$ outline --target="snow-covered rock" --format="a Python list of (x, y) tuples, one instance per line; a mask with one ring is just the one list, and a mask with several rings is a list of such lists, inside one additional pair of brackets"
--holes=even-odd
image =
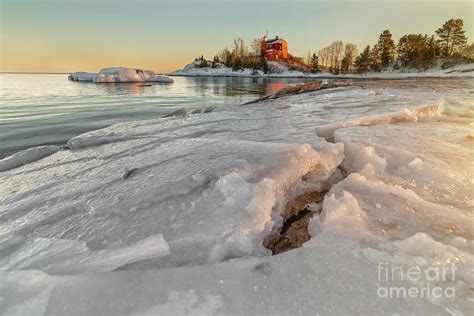
[(77, 72), (75, 73), (73, 73), (68, 76), (68, 79), (73, 81), (88, 82), (93, 82), (96, 77), (97, 77), (98, 73), (97, 73)]
[(156, 75), (153, 71), (147, 70), (144, 71), (140, 69), (120, 67), (104, 68), (97, 74), (94, 73), (78, 72), (72, 74), (68, 77), (70, 80), (77, 81), (103, 83), (119, 83), (150, 82), (167, 83), (171, 83), (174, 81), (170, 77), (163, 75)]

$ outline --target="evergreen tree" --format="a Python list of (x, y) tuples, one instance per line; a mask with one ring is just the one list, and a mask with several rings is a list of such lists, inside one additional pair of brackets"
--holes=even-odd
[(411, 34), (407, 35), (404, 35), (399, 41), (397, 49), (399, 59), (404, 67), (414, 67), (419, 68), (423, 63), (423, 58), (425, 54), (426, 50), (428, 50), (427, 45), (425, 38), (420, 34)]
[(464, 45), (467, 43), (467, 39), (465, 35), (465, 30), (463, 30), (463, 19), (450, 19), (444, 23), (442, 27), (436, 30), (436, 35), (437, 34), (439, 38), (438, 43), (440, 44), (443, 55), (443, 57), (447, 58), (452, 57), (453, 53), (456, 49), (460, 49)]
[(217, 67), (219, 63), (220, 62), (219, 57), (218, 55), (215, 55), (212, 62), (212, 68), (217, 68)]
[(404, 67), (413, 67), (419, 69), (429, 68), (429, 67), (434, 65), (438, 47), (433, 35), (429, 38), (428, 35), (416, 34), (408, 34), (401, 37), (397, 46), (398, 59)]
[(354, 60), (357, 54), (357, 49), (356, 45), (351, 43), (347, 43), (345, 46), (344, 56), (342, 60), (341, 61), (341, 69), (342, 71), (347, 73), (352, 71), (353, 67)]
[(381, 55), (377, 57), (380, 59), (380, 65), (383, 69), (384, 68), (388, 67), (390, 63), (394, 60), (395, 46), (394, 42), (392, 39), (392, 35), (389, 30), (385, 30), (380, 34), (378, 42), (376, 46), (379, 54)]
[(341, 70), (345, 73), (349, 72), (350, 62), (348, 57), (346, 56), (345, 55), (341, 61)]
[(463, 48), (462, 52), (462, 56), (467, 59), (472, 61), (473, 59), (474, 61), (474, 43), (469, 44), (471, 45), (467, 45)]
[[(426, 52), (425, 51), (426, 57), (426, 58), (428, 61), (430, 66), (432, 66), (434, 65), (436, 60), (436, 56), (438, 56), (439, 52), (439, 46), (433, 34), (431, 37), (427, 38), (427, 44), (428, 48)], [(424, 36), (427, 37), (427, 35)]]
[(372, 50), (371, 50), (369, 55), (370, 57), (370, 69), (373, 71), (380, 71), (381, 69), (381, 60), (380, 58), (381, 54), (381, 50), (379, 46), (377, 45), (375, 45)]
[(236, 58), (234, 61), (232, 68), (233, 71), (237, 71), (243, 69), (243, 62), (241, 58)]
[(370, 47), (368, 44), (367, 46), (363, 51), (356, 59), (355, 63), (357, 70), (357, 72), (361, 73), (366, 72), (370, 70), (371, 60), (371, 52)]
[(320, 71), (319, 68), (319, 63), (318, 56), (314, 52), (313, 54), (310, 60), (310, 70), (312, 73), (316, 73)]
[(265, 57), (261, 57), (261, 61), (260, 62), (262, 71), (266, 74), (267, 72), (268, 74), (269, 68), (267, 61)]
[(209, 65), (206, 59), (202, 56), (200, 57), (195, 59), (196, 62), (199, 62), (199, 64), (196, 64), (195, 67), (201, 68), (205, 68), (209, 66)]

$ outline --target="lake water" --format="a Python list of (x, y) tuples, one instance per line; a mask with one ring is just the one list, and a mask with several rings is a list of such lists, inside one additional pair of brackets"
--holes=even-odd
[(83, 83), (67, 81), (67, 74), (0, 74), (0, 158), (19, 150), (38, 145), (66, 143), (68, 139), (74, 136), (119, 122), (160, 117), (183, 106), (188, 110), (210, 105), (219, 106), (228, 106), (243, 103), (264, 94), (277, 90), (290, 83), (301, 82), (305, 79), (255, 78), (197, 78), (175, 77), (173, 84), (154, 84), (150, 86), (144, 86), (140, 84), (105, 84)]

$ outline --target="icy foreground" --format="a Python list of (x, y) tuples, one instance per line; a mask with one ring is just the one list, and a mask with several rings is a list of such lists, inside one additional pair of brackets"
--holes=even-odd
[[(231, 107), (185, 117), (123, 123), (75, 137), (67, 143), (72, 150), (61, 150), (22, 166), (9, 163), (0, 176), (0, 311), (8, 315), (49, 314), (205, 315), (220, 314), (306, 314), (469, 314), (473, 307), (474, 264), (473, 225), (474, 197), (473, 81), (465, 79), (368, 82), (362, 85), (308, 93), (244, 106)], [(313, 191), (326, 192), (319, 214), (313, 216), (308, 227), (311, 237), (301, 248), (273, 256), (261, 244), (274, 228), (282, 227), (284, 207), (296, 197)], [(415, 266), (424, 272), (456, 266), (455, 278), (410, 280), (399, 276), (386, 281), (381, 267), (396, 267), (405, 272)], [(386, 286), (401, 288), (439, 288), (443, 295), (419, 296), (408, 298), (386, 298), (383, 291)]]
[(86, 82), (105, 83), (133, 83), (148, 82), (167, 83), (171, 83), (174, 81), (170, 77), (162, 75), (156, 75), (153, 71), (130, 68), (120, 67), (114, 67), (110, 68), (104, 68), (98, 73), (77, 72), (69, 75), (68, 79), (74, 81)]

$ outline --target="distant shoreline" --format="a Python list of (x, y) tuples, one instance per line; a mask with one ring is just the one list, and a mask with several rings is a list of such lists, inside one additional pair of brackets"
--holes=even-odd
[(440, 76), (435, 74), (431, 75), (427, 75), (420, 72), (419, 74), (415, 73), (408, 73), (388, 74), (384, 76), (368, 75), (324, 75), (296, 76), (274, 75), (267, 75), (263, 76), (259, 75), (225, 75), (209, 74), (205, 75), (189, 74), (165, 74), (168, 76), (172, 77), (215, 78), (260, 78), (264, 79), (268, 78), (275, 79), (281, 78), (282, 79), (342, 79), (354, 80), (352, 79), (361, 80), (394, 80), (425, 79), (438, 79), (461, 78), (472, 78), (472, 76), (446, 75)]

